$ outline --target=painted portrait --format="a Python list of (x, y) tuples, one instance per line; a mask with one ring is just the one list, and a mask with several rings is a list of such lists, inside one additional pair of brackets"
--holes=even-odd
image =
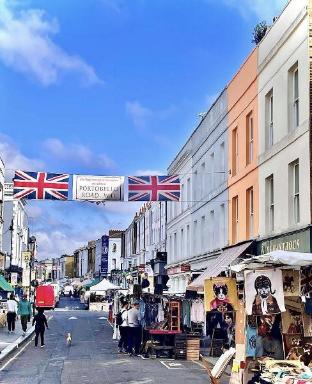
[(277, 314), (285, 311), (284, 296), (283, 289), (282, 274), (282, 270), (275, 270), (270, 270), (245, 271), (245, 289), (246, 309), (247, 315), (255, 315), (259, 316), (262, 315)]
[(206, 311), (217, 311), (222, 313), (229, 312), (237, 309), (238, 305), (238, 300), (236, 284), (236, 280), (232, 278), (222, 277), (220, 278), (214, 278), (205, 280), (205, 291), (204, 289), (205, 297), (205, 307)]
[(303, 334), (303, 321), (301, 312), (295, 310), (289, 309), (287, 309), (286, 312), (282, 312), (282, 327), (283, 333), (288, 334)]
[(300, 272), (297, 270), (282, 270), (284, 296), (288, 297), (295, 296), (297, 297), (300, 296)]

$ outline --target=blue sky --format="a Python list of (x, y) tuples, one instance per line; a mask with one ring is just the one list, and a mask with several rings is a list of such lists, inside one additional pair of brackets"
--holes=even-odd
[[(41, 170), (56, 172), (121, 175), (145, 173), (164, 172), (198, 122), (198, 113), (205, 111), (232, 76), (252, 48), (252, 31), (255, 24), (263, 19), (269, 22), (285, 5), (287, 0), (60, 0), (0, 0), (0, 154), (4, 159), (8, 169)], [(132, 203), (116, 203), (103, 206), (74, 202), (38, 202), (28, 204), (32, 232), (38, 237), (40, 257), (52, 257), (73, 250), (87, 241), (96, 238), (110, 228), (125, 228), (139, 205)]]

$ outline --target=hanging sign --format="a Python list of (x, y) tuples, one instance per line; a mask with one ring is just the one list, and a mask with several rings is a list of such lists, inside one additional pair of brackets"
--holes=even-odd
[(31, 259), (31, 252), (29, 251), (23, 251), (22, 253), (22, 257), (23, 261), (26, 265), (26, 269), (27, 268)]
[(16, 273), (11, 273), (11, 285), (15, 286), (16, 285), (17, 285), (18, 278), (18, 274)]
[(101, 260), (101, 276), (107, 276), (108, 272), (108, 254), (109, 240), (109, 236), (103, 234), (102, 239)]
[(73, 199), (76, 200), (101, 201), (122, 201), (124, 198), (124, 176), (99, 176), (77, 175), (73, 175)]

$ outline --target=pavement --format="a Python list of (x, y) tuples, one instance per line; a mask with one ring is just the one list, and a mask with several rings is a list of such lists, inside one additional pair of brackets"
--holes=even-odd
[(16, 325), (14, 333), (10, 334), (8, 333), (8, 329), (7, 327), (3, 328), (0, 328), (0, 361), (2, 360), (10, 353), (16, 348), (18, 348), (18, 346), (22, 344), (32, 335), (34, 331), (34, 327), (31, 326), (31, 322), (28, 323), (28, 328), (26, 334), (26, 336), (23, 336), (23, 333), (21, 325), (20, 318), (16, 321)]
[[(200, 364), (186, 361), (175, 361), (163, 359), (148, 359), (144, 360), (139, 357), (132, 357), (117, 354), (117, 342), (112, 339), (112, 329), (106, 320), (106, 316), (100, 312), (91, 312), (83, 310), (70, 310), (76, 303), (70, 306), (67, 300), (62, 301), (61, 310), (51, 311), (46, 315), (50, 317), (49, 328), (46, 332), (46, 346), (42, 349), (34, 346), (33, 337), (16, 353), (12, 354), (9, 360), (0, 364), (0, 383), (11, 384), (71, 384), (75, 383), (110, 384), (175, 384), (179, 382), (198, 384), (209, 384), (210, 382), (204, 369)], [(71, 347), (66, 346), (66, 332), (71, 332), (73, 338)], [(63, 310), (65, 305), (69, 307), (68, 311)], [(229, 383), (228, 379), (221, 384)]]

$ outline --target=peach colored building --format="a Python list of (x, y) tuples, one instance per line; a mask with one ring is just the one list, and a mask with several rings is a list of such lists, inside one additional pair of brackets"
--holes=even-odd
[(258, 50), (256, 47), (249, 56), (228, 85), (228, 111), (229, 133), (229, 176), (228, 180), (229, 194), (229, 244), (233, 244), (256, 237), (258, 233), (259, 214), (258, 161), (258, 77), (257, 63)]

